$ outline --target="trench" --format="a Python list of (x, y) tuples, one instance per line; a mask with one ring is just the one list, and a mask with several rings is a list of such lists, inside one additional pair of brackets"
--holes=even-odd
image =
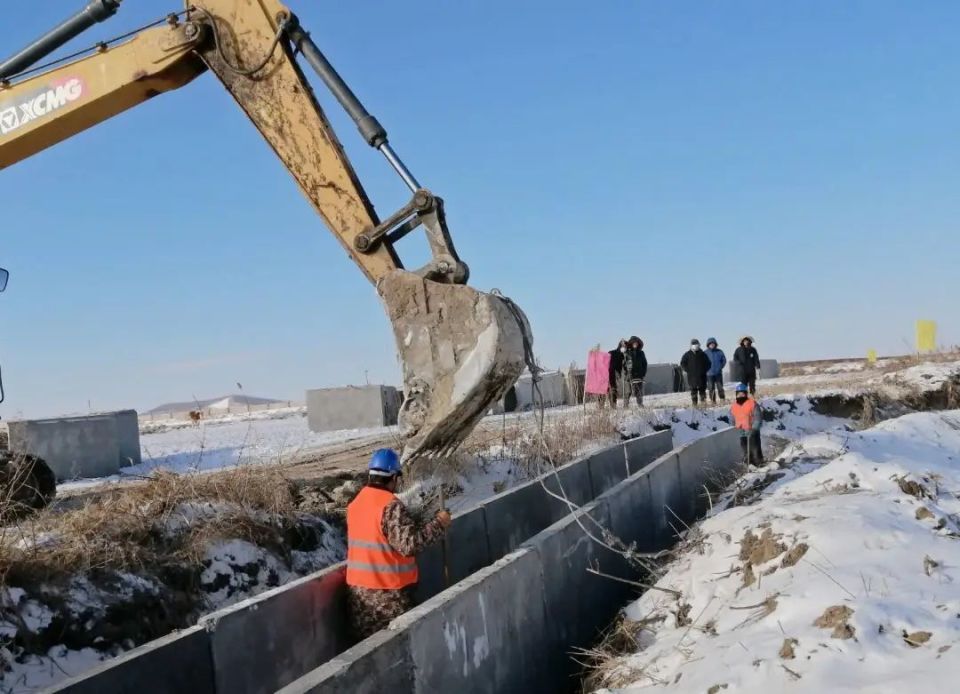
[[(430, 547), (420, 555), (419, 605), (379, 633), (357, 644), (351, 641), (346, 622), (343, 565), (338, 565), (203, 618), (200, 624), (139, 647), (82, 676), (63, 682), (51, 691), (72, 692), (135, 691), (139, 693), (183, 691), (239, 694), (264, 692), (485, 691), (577, 691), (580, 668), (570, 656), (571, 647), (588, 646), (636, 591), (633, 586), (590, 573), (587, 568), (630, 581), (638, 577), (637, 569), (585, 535), (584, 528), (605, 528), (640, 551), (654, 551), (674, 544), (678, 519), (690, 524), (707, 511), (706, 490), (725, 486), (741, 458), (736, 433), (725, 429), (673, 451), (670, 431), (658, 432), (624, 442), (565, 465), (543, 479), (514, 487), (455, 517), (444, 546)], [(575, 512), (544, 490), (561, 491), (580, 509)]]

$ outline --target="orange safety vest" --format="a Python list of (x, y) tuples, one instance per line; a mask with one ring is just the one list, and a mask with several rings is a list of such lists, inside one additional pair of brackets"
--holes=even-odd
[(753, 398), (749, 398), (742, 404), (734, 402), (731, 407), (731, 411), (734, 418), (734, 426), (738, 429), (749, 431), (753, 428), (753, 423), (756, 410), (756, 402)]
[(397, 590), (418, 582), (418, 571), (415, 559), (401, 554), (390, 545), (382, 529), (383, 510), (397, 497), (390, 491), (366, 486), (347, 507), (347, 529), (348, 541), (346, 583), (351, 586), (375, 589)]

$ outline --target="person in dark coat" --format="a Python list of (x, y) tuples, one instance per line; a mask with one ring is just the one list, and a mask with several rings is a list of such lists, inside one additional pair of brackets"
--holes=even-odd
[(648, 367), (648, 363), (643, 349), (644, 345), (643, 341), (637, 336), (631, 336), (628, 342), (625, 357), (624, 371), (628, 379), (628, 387), (625, 398), (624, 408), (628, 407), (631, 393), (635, 399), (638, 407), (643, 407), (643, 396), (644, 382)]
[(681, 359), (680, 365), (686, 374), (693, 404), (696, 408), (700, 402), (706, 405), (706, 398), (707, 374), (711, 367), (710, 358), (701, 350), (699, 340), (693, 339), (688, 350)]
[(754, 339), (750, 336), (743, 336), (740, 341), (740, 345), (736, 350), (733, 357), (733, 375), (734, 379), (746, 384), (751, 395), (756, 395), (756, 382), (760, 369), (760, 361), (757, 350), (753, 346)]
[(626, 339), (621, 339), (618, 344), (617, 348), (609, 351), (610, 356), (609, 377), (609, 389), (608, 391), (611, 407), (615, 408), (617, 404), (618, 392), (624, 381), (624, 372), (625, 354), (627, 350), (627, 343)]

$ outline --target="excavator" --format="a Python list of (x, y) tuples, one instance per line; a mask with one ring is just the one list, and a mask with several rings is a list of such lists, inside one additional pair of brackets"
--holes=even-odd
[[(389, 316), (401, 360), (404, 396), (398, 419), (405, 464), (429, 458), (441, 462), (463, 442), (483, 415), (513, 385), (525, 367), (534, 368), (530, 325), (518, 305), (495, 290), (486, 294), (467, 285), (470, 270), (457, 253), (447, 225), (443, 199), (421, 185), (394, 150), (381, 123), (370, 114), (290, 10), (275, 0), (187, 0), (186, 7), (114, 40), (100, 42), (87, 50), (41, 64), (44, 59), (86, 30), (115, 16), (123, 0), (90, 0), (84, 8), (0, 64), (0, 171), (163, 93), (183, 87), (205, 73), (211, 73), (230, 94), (283, 164), (317, 213), (377, 291)], [(363, 140), (381, 153), (409, 190), (410, 202), (383, 219), (378, 216), (304, 73), (308, 66), (355, 123)], [(420, 228), (426, 236), (432, 258), (422, 268), (406, 269), (397, 253), (398, 241)]]

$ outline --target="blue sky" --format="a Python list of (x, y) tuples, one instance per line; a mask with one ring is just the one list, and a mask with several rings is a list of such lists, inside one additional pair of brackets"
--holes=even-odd
[[(536, 332), (536, 351), (547, 366), (584, 362), (588, 347), (632, 333), (644, 337), (652, 361), (677, 360), (691, 337), (717, 336), (728, 349), (743, 331), (754, 334), (762, 356), (790, 359), (905, 352), (917, 317), (938, 319), (941, 343), (960, 343), (956, 282), (960, 245), (960, 55), (956, 50), (960, 5), (949, 2), (574, 2), (566, 0), (413, 2), (294, 3), (303, 23), (390, 133), (392, 142), (422, 183), (446, 198), (450, 227), (476, 287), (503, 289), (527, 311)], [(8, 398), (0, 415), (46, 415), (216, 396), (242, 388), (250, 394), (299, 399), (306, 387), (399, 380), (392, 335), (376, 296), (214, 78), (209, 75), (4, 171), (0, 263), (12, 272), (10, 288), (0, 299), (0, 352)], [(329, 114), (382, 217), (407, 201), (404, 186), (325, 97)], [(48, 0), (42, 3), (11, 3), (0, 26), (0, 53), (9, 54), (83, 4), (82, 0)], [(127, 0), (117, 17), (78, 39), (71, 49), (123, 32), (174, 8), (169, 2)], [(422, 242), (400, 246), (410, 266), (424, 258)]]

